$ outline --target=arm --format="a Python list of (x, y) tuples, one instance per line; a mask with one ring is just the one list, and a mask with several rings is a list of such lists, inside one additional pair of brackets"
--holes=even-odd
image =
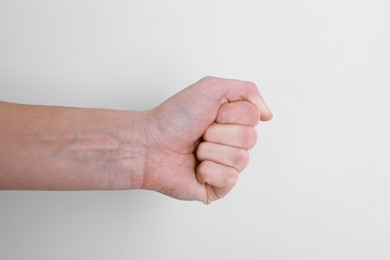
[(207, 77), (185, 89), (153, 109), (143, 112), (22, 105), (0, 102), (0, 189), (82, 190), (87, 189), (150, 189), (179, 199), (192, 200), (199, 200), (207, 203), (225, 196), (232, 188), (236, 182), (239, 174), (248, 163), (248, 151), (256, 142), (255, 126), (261, 121), (271, 120), (272, 114), (263, 101), (255, 85), (249, 82)]
[(142, 120), (144, 112), (124, 111), (43, 106), (22, 105), (0, 102), (0, 189), (32, 189), (55, 190), (94, 189), (123, 189), (140, 188), (142, 180), (142, 174), (144, 170), (145, 140), (142, 127), (144, 124)]

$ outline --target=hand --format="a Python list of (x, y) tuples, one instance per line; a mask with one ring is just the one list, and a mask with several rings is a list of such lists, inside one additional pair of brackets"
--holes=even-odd
[(232, 189), (236, 182), (239, 174), (246, 166), (248, 162), (248, 150), (256, 144), (256, 132), (254, 127), (258, 124), (259, 120), (266, 121), (272, 119), (272, 114), (265, 104), (254, 83), (210, 77), (206, 77), (175, 95), (157, 107), (147, 112), (146, 129), (147, 148), (143, 184), (143, 189), (151, 189), (178, 199), (202, 201), (208, 203), (223, 197)]

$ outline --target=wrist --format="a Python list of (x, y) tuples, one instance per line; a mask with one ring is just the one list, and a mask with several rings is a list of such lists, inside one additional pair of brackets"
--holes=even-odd
[(117, 162), (116, 166), (119, 167), (118, 172), (126, 171), (125, 179), (119, 178), (116, 182), (124, 184), (127, 186), (120, 188), (131, 189), (141, 189), (143, 185), (145, 174), (148, 147), (146, 133), (145, 129), (147, 121), (147, 111), (120, 111), (124, 113), (124, 122), (120, 123), (116, 128), (114, 135), (119, 142), (118, 147), (118, 151), (116, 160)]
[[(143, 179), (145, 146), (144, 137), (142, 129), (143, 112), (118, 110), (100, 109), (58, 108), (60, 110), (57, 122), (53, 122), (56, 127), (53, 133), (48, 136), (43, 135), (40, 139), (54, 141), (52, 153), (46, 158), (53, 158), (52, 168), (50, 172), (54, 172), (68, 176), (61, 184), (54, 184), (53, 189), (86, 189), (109, 190), (137, 189), (141, 184)], [(44, 148), (48, 149), (44, 142)], [(58, 169), (59, 164), (63, 167)], [(40, 130), (39, 132), (47, 132)]]

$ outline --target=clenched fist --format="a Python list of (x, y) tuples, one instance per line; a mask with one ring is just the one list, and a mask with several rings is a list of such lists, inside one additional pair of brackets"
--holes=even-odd
[(223, 197), (230, 191), (235, 184), (240, 173), (246, 166), (249, 159), (248, 150), (256, 144), (256, 132), (255, 127), (260, 120), (265, 121), (270, 120), (272, 116), (254, 84), (250, 82), (207, 77), (180, 92), (149, 112), (146, 131), (148, 149), (143, 184), (142, 188), (155, 190), (178, 199), (197, 200), (207, 203)]

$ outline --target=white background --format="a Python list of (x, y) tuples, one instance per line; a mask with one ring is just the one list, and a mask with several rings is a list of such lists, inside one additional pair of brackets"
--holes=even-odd
[(251, 161), (234, 190), (224, 199), (209, 206), (194, 202), (182, 202), (151, 191), (82, 192), (0, 192), (0, 259), (167, 259), (268, 259), (390, 259), (390, 170), (389, 161), (390, 137), (389, 103), (390, 95), (390, 1), (363, 1), (332, 0), (230, 1), (137, 0), (127, 1), (78, 0), (56, 1), (0, 0), (0, 99), (13, 102), (41, 104), (142, 110), (153, 107), (188, 85), (207, 75), (256, 81), (275, 117), (271, 122), (258, 125), (259, 143), (251, 153)]

